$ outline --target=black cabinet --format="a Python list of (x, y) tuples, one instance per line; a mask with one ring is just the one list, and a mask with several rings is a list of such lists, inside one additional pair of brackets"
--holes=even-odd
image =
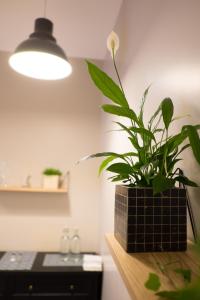
[(42, 264), (44, 253), (39, 253), (37, 256), (34, 264), (32, 270), (28, 271), (0, 271), (0, 300), (9, 300), (14, 299), (18, 300), (39, 299), (50, 299), (83, 300), (100, 300), (101, 298), (102, 272), (95, 272), (83, 271), (82, 267), (42, 267)]

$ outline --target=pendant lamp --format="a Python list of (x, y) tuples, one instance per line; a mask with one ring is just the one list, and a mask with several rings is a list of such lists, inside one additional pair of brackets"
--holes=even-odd
[(35, 20), (35, 27), (34, 32), (30, 35), (28, 39), (22, 42), (16, 49), (9, 59), (9, 63), (12, 68), (19, 73), (32, 78), (48, 80), (53, 80), (62, 79), (70, 75), (72, 68), (68, 60), (66, 55), (60, 46), (56, 43), (56, 39), (52, 36), (53, 30), (53, 23), (49, 19), (43, 18), (39, 18)]

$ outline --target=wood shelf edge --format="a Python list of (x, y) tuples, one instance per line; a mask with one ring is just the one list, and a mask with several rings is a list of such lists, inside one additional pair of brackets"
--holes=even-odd
[(178, 276), (174, 272), (171, 274), (170, 272), (171, 280), (165, 276), (161, 273), (158, 267), (158, 263), (163, 264), (167, 264), (169, 260), (173, 261), (177, 260), (177, 256), (184, 267), (192, 269), (196, 275), (199, 269), (198, 261), (194, 259), (188, 259), (189, 257), (194, 258), (194, 254), (191, 250), (191, 245), (189, 245), (187, 252), (153, 253), (126, 253), (124, 250), (115, 238), (113, 234), (106, 234), (105, 238), (109, 248), (112, 257), (126, 286), (131, 298), (135, 300), (142, 300), (146, 299), (151, 300), (158, 300), (158, 297), (154, 295), (154, 293), (150, 291), (145, 288), (144, 284), (148, 278), (149, 273), (156, 273), (160, 276), (162, 284), (161, 289), (164, 290), (175, 289), (174, 283), (176, 286), (180, 286), (182, 282)]
[(28, 187), (21, 187), (10, 186), (6, 187), (0, 187), (0, 192), (22, 192), (39, 193), (67, 193), (67, 189), (62, 188), (58, 189), (49, 189), (38, 187), (26, 188)]
[(110, 234), (106, 234), (105, 236), (107, 244), (111, 253), (111, 255), (118, 269), (124, 283), (127, 288), (129, 294), (132, 299), (137, 299), (136, 292), (135, 294), (134, 290), (131, 285), (129, 280), (127, 280), (127, 276), (125, 271), (120, 262), (116, 253), (117, 248), (118, 250), (118, 244), (117, 247), (114, 251), (115, 243), (115, 242), (118, 242), (113, 240), (115, 240), (114, 235)]

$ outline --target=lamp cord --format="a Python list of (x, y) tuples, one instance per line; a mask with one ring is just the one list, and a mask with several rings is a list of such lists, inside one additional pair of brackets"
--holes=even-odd
[(47, 6), (47, 0), (44, 0), (44, 18), (46, 18), (46, 14)]

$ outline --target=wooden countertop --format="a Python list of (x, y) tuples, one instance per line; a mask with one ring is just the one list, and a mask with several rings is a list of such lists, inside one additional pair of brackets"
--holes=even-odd
[[(132, 299), (137, 300), (142, 300), (146, 299), (151, 300), (158, 300), (159, 298), (153, 294), (155, 293), (150, 291), (145, 288), (144, 284), (147, 280), (150, 273), (154, 273), (158, 274), (161, 280), (162, 285), (160, 290), (171, 290), (176, 287), (180, 287), (183, 285), (183, 281), (180, 275), (176, 274), (173, 270), (180, 267), (192, 270), (192, 276), (196, 277), (199, 271), (199, 266), (198, 261), (191, 249), (193, 244), (188, 244), (188, 250), (185, 252), (145, 253), (133, 253), (135, 254), (126, 253), (115, 238), (113, 234), (107, 234), (106, 239), (112, 256)], [(165, 276), (160, 270), (159, 266), (165, 265), (168, 264), (166, 267), (168, 276)]]

